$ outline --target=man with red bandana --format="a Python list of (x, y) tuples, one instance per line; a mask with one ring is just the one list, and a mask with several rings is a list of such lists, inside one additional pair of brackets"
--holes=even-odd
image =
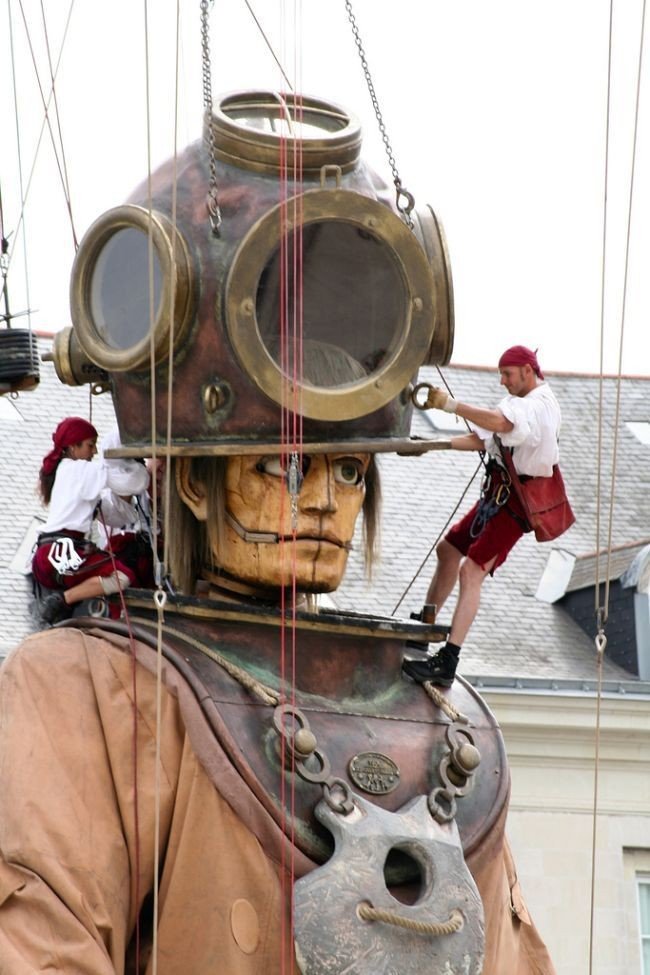
[(489, 458), (486, 475), (487, 488), (482, 497), (437, 545), (438, 564), (427, 594), (427, 604), (441, 609), (458, 580), (459, 595), (446, 644), (428, 660), (406, 660), (403, 669), (408, 676), (419, 682), (429, 681), (442, 686), (450, 686), (454, 678), (462, 645), (479, 608), (482, 583), (488, 574), (493, 575), (522, 535), (529, 530), (523, 511), (513, 491), (508, 492), (499, 446), (495, 439), (496, 434), (505, 448), (512, 448), (514, 466), (520, 477), (550, 477), (559, 458), (558, 441), (561, 418), (558, 402), (544, 378), (535, 352), (520, 344), (506, 350), (499, 359), (500, 382), (508, 392), (495, 409), (477, 407), (454, 399), (441, 389), (433, 387), (424, 406), (455, 414), (468, 422), (472, 432), (451, 439), (451, 449), (487, 451)]

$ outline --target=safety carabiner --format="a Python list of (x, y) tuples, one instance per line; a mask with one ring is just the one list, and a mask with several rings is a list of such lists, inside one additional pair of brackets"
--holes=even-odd
[(495, 494), (494, 500), (497, 506), (500, 507), (504, 506), (508, 501), (510, 494), (510, 486), (505, 483), (501, 483), (498, 488)]

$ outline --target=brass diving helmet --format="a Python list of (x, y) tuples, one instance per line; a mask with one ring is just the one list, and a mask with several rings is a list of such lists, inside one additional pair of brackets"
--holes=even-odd
[[(413, 211), (410, 228), (380, 180), (360, 158), (360, 124), (342, 108), (321, 99), (251, 90), (223, 96), (207, 124), (213, 138), (191, 144), (177, 160), (165, 163), (124, 204), (100, 216), (85, 234), (76, 257), (71, 280), (72, 327), (57, 337), (53, 357), (60, 378), (74, 385), (104, 375), (111, 388), (125, 452), (143, 456), (166, 443), (168, 397), (172, 395), (170, 454), (215, 454), (276, 451), (287, 443), (287, 416), (299, 417), (301, 441), (322, 450), (337, 449), (344, 440), (374, 451), (408, 449), (411, 412), (410, 385), (420, 365), (448, 363), (453, 348), (453, 301), (451, 277), (443, 231), (431, 208)], [(204, 204), (213, 162), (221, 221), (214, 234)], [(152, 432), (152, 395), (155, 402), (155, 428)]]

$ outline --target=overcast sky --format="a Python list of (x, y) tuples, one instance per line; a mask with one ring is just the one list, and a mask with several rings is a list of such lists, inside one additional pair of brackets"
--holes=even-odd
[[(519, 341), (537, 348), (544, 367), (589, 372), (600, 369), (601, 284), (609, 0), (402, 0), (398, 5), (377, 0), (354, 0), (353, 6), (400, 175), (420, 206), (431, 204), (444, 225), (450, 250), (456, 305), (455, 363), (493, 364), (504, 347)], [(57, 78), (57, 97), (75, 227), (78, 237), (105, 210), (122, 202), (147, 173), (144, 6), (136, 0), (76, 0)], [(342, 0), (297, 3), (250, 0), (291, 80), (304, 92), (338, 101), (362, 120), (365, 157), (389, 183), (391, 176)], [(617, 371), (621, 329), (625, 247), (642, 0), (617, 0), (614, 7), (614, 51), (608, 201), (605, 370)], [(37, 159), (27, 201), (24, 227), (33, 328), (54, 331), (69, 324), (68, 283), (74, 247), (59, 175), (46, 130)], [(43, 115), (18, 0), (9, 0), (0, 13), (0, 174), (6, 234), (16, 226), (20, 207), (10, 41), (13, 32), (23, 177), (26, 189)], [(642, 86), (623, 351), (623, 371), (649, 375), (650, 229), (649, 103), (645, 68)], [(282, 78), (243, 0), (215, 0), (211, 15), (213, 93), (256, 87), (283, 88)], [(170, 0), (149, 0), (151, 154), (154, 166), (172, 154), (176, 4)], [(199, 3), (182, 0), (178, 148), (200, 135), (202, 108)], [(39, 0), (22, 0), (44, 89), (49, 83)], [(57, 61), (69, 8), (67, 0), (44, 2), (52, 60)], [(18, 235), (9, 275), (12, 311), (27, 307), (22, 238)]]

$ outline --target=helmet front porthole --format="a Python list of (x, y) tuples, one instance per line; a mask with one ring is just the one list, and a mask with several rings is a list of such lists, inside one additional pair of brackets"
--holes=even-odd
[(179, 347), (185, 337), (192, 315), (192, 279), (189, 255), (182, 237), (166, 216), (131, 204), (109, 210), (93, 224), (81, 243), (72, 272), (71, 307), (79, 342), (89, 359), (104, 369), (117, 372), (144, 369), (150, 364), (152, 344), (156, 363), (168, 356), (170, 330), (174, 327), (174, 346)]
[[(423, 360), (434, 330), (432, 275), (422, 248), (401, 220), (383, 205), (351, 191), (319, 190), (305, 192), (300, 202), (302, 224), (295, 230), (277, 207), (252, 228), (235, 254), (226, 288), (226, 324), (236, 353), (248, 375), (275, 402), (284, 403), (288, 392), (299, 392), (301, 415), (320, 420), (350, 420), (381, 408), (404, 388)], [(299, 343), (289, 340), (296, 326), (301, 336)]]

